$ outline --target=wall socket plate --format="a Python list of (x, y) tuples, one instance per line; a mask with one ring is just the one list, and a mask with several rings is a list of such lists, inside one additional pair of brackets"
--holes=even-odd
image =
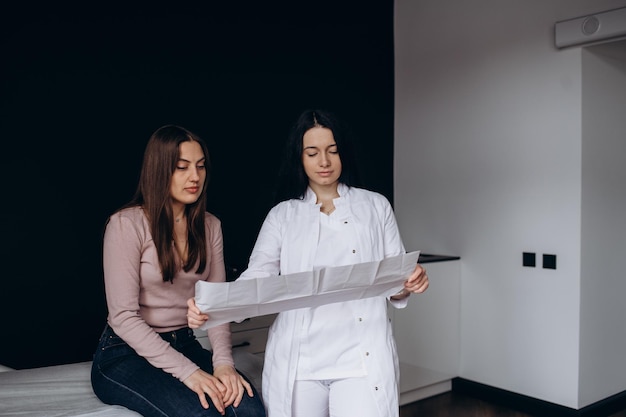
[(556, 269), (556, 255), (554, 254), (543, 254), (543, 268), (548, 269)]
[(523, 252), (523, 266), (528, 267), (535, 267), (536, 265), (536, 255), (533, 251), (533, 253), (529, 252)]

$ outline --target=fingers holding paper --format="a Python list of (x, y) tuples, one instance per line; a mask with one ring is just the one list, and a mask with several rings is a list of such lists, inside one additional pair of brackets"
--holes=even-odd
[(427, 289), (429, 285), (429, 281), (426, 269), (419, 264), (417, 264), (413, 272), (408, 278), (404, 285), (405, 290), (411, 293), (423, 293)]
[(196, 305), (194, 298), (190, 298), (187, 302), (188, 307), (187, 316), (188, 326), (192, 329), (196, 329), (201, 327), (210, 317), (206, 314), (202, 313)]

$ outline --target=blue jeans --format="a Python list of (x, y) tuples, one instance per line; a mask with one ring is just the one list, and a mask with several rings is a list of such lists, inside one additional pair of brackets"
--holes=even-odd
[[(153, 366), (144, 358), (140, 356), (128, 345), (107, 325), (102, 334), (94, 358), (91, 373), (92, 387), (97, 397), (105, 403), (124, 406), (139, 413), (145, 417), (201, 417), (216, 417), (221, 415), (207, 395), (210, 406), (206, 411), (202, 406), (196, 393), (170, 374)], [(183, 328), (174, 332), (160, 333), (161, 337), (206, 372), (213, 374), (212, 353), (201, 346), (191, 329)], [(225, 415), (231, 417), (266, 417), (265, 410), (259, 394), (254, 387), (254, 397), (250, 397), (245, 393), (238, 408), (231, 406), (226, 408)]]

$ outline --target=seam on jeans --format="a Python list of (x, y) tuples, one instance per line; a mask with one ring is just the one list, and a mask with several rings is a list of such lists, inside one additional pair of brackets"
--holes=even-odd
[(166, 417), (170, 417), (145, 397), (142, 395), (132, 390), (126, 386), (109, 377), (99, 369), (98, 368), (98, 372), (106, 379), (114, 384), (131, 393), (143, 400), (150, 406), (152, 407), (162, 415)]

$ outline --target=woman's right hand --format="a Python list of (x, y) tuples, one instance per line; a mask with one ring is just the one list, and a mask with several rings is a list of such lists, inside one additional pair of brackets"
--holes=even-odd
[(188, 322), (188, 326), (192, 329), (197, 329), (208, 320), (209, 316), (202, 313), (196, 305), (194, 298), (190, 298), (187, 302), (188, 307), (187, 318)]
[(198, 369), (193, 374), (183, 381), (185, 385), (197, 394), (204, 409), (209, 409), (209, 404), (206, 398), (207, 394), (219, 412), (223, 415), (225, 414), (225, 408), (223, 400), (224, 393), (227, 391), (226, 387), (221, 383), (219, 379), (211, 375), (200, 369)]

